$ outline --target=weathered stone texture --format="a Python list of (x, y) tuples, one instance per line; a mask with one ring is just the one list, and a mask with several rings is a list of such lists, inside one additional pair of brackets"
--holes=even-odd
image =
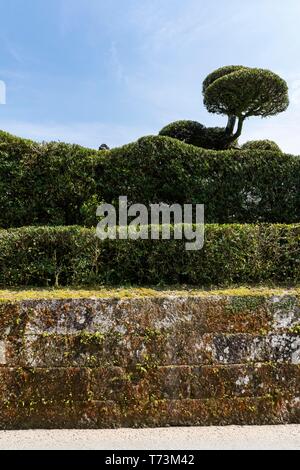
[(174, 296), (122, 299), (31, 300), (0, 304), (0, 428), (76, 427), (89, 428), (127, 426), (203, 425), (300, 423), (300, 301), (297, 295), (259, 296), (207, 296), (178, 297)]

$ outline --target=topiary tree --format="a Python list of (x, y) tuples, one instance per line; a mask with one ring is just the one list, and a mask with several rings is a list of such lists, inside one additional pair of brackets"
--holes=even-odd
[(251, 116), (259, 116), (263, 118), (276, 115), (286, 110), (289, 104), (287, 83), (280, 77), (274, 73), (268, 70), (238, 66), (228, 66), (219, 69), (210, 74), (204, 81), (203, 88), (204, 104), (209, 112), (219, 114), (224, 114), (229, 118), (225, 132), (227, 145), (237, 140), (240, 136), (242, 132), (244, 121)]
[(164, 127), (159, 133), (159, 135), (173, 138), (189, 144), (207, 149), (218, 150), (222, 150), (225, 146), (232, 147), (236, 146), (236, 141), (229, 143), (225, 141), (226, 137), (225, 128), (216, 127), (208, 128), (195, 121), (176, 121)]
[(225, 128), (217, 127), (209, 127), (204, 129), (203, 137), (200, 142), (198, 146), (203, 148), (215, 150), (224, 150), (224, 148), (234, 148), (239, 142), (236, 140), (229, 142), (228, 141)]
[(164, 127), (159, 133), (160, 136), (164, 136), (174, 138), (188, 144), (207, 149), (217, 150), (221, 150), (225, 147), (235, 147), (237, 140), (230, 143), (226, 142), (226, 129), (218, 127), (210, 127), (208, 128), (195, 121), (176, 121)]
[(267, 140), (257, 140), (255, 141), (250, 141), (244, 144), (241, 148), (243, 150), (256, 150), (269, 151), (273, 151), (282, 153), (282, 151), (278, 145), (273, 141)]
[(195, 121), (185, 120), (177, 121), (171, 123), (163, 128), (159, 133), (159, 135), (174, 138), (184, 142), (188, 144), (197, 145), (199, 140), (204, 132), (205, 127), (201, 124)]

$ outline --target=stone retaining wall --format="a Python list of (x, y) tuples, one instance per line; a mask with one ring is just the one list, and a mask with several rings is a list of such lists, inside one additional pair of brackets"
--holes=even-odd
[(65, 300), (37, 300), (5, 301), (0, 304), (0, 428), (5, 429), (28, 428), (89, 428), (131, 426), (262, 424), (300, 423), (300, 300), (298, 294), (286, 294), (279, 295), (228, 296), (224, 295), (188, 296), (179, 297), (174, 295), (116, 300), (96, 298)]

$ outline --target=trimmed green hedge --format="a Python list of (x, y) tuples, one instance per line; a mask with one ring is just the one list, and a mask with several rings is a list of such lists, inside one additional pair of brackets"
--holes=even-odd
[(206, 149), (221, 150), (235, 147), (238, 142), (228, 143), (228, 137), (226, 134), (226, 129), (217, 127), (212, 128), (208, 128), (195, 121), (177, 121), (171, 123), (163, 128), (158, 135), (173, 138), (185, 143)]
[(255, 140), (253, 141), (249, 141), (242, 145), (241, 149), (244, 150), (252, 150), (269, 151), (273, 151), (277, 152), (282, 153), (282, 151), (276, 142), (268, 140)]
[(145, 240), (133, 241), (101, 241), (96, 238), (94, 229), (88, 229), (77, 227), (32, 227), (0, 231), (0, 283), (1, 287), (18, 286), (89, 285), (114, 284), (157, 285), (187, 284), (200, 286), (229, 285), (236, 283), (276, 283), (295, 284), (300, 281), (300, 225), (206, 225), (205, 247), (202, 251), (186, 252), (184, 240), (158, 241)]
[(121, 148), (111, 150), (102, 164), (103, 177), (99, 186), (99, 192), (105, 201), (114, 201), (121, 195), (127, 195), (132, 202), (146, 204), (163, 202), (168, 203), (196, 203), (205, 204), (205, 223), (295, 223), (300, 221), (300, 157), (273, 152), (232, 150), (219, 152), (206, 150), (189, 145), (167, 137), (147, 137)]
[(205, 126), (195, 121), (185, 120), (176, 121), (169, 124), (164, 127), (159, 133), (160, 136), (164, 136), (174, 138), (186, 143), (193, 145), (198, 146), (199, 142), (203, 136), (205, 131)]
[(97, 191), (96, 157), (98, 152), (75, 145), (54, 142), (50, 143), (39, 144), (28, 140), (18, 138), (2, 132), (0, 138), (0, 227), (4, 228), (31, 225), (66, 225), (81, 224), (85, 221), (81, 210), (84, 205)]
[(63, 143), (38, 144), (24, 139), (19, 139), (4, 133), (0, 133), (0, 227), (4, 228), (34, 225), (81, 225), (92, 226), (97, 224), (96, 207), (101, 201), (116, 202), (119, 196), (128, 195), (129, 201), (147, 204), (154, 203), (193, 203), (206, 204), (206, 223), (294, 223), (300, 221), (300, 158), (276, 152), (246, 150), (211, 151), (198, 148), (167, 137), (160, 136), (143, 138), (134, 143), (105, 152), (101, 152)]

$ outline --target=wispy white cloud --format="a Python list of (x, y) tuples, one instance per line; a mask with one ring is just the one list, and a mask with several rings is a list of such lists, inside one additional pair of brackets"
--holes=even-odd
[(113, 41), (111, 45), (110, 52), (110, 58), (109, 62), (111, 71), (117, 82), (120, 82), (125, 78), (124, 73), (123, 66), (121, 62), (120, 57), (118, 50), (117, 45), (115, 41)]
[(17, 46), (6, 33), (2, 32), (0, 38), (3, 45), (6, 50), (15, 63), (19, 65), (23, 65), (25, 60), (25, 57), (24, 52), (21, 48), (19, 44)]
[(24, 63), (24, 57), (21, 51), (19, 50), (11, 44), (8, 46), (8, 50), (11, 55), (15, 60), (17, 63), (22, 64)]
[[(250, 2), (231, 0), (226, 2), (199, 0), (125, 0), (61, 0), (57, 18), (56, 32), (61, 34), (67, 52), (72, 51), (73, 38), (78, 48), (78, 57), (85, 66), (76, 68), (88, 80), (87, 93), (81, 95), (83, 100), (87, 98), (86, 112), (82, 118), (73, 117), (73, 106), (61, 106), (62, 112), (57, 108), (53, 112), (52, 101), (58, 90), (63, 90), (64, 103), (78, 99), (78, 87), (65, 85), (62, 78), (66, 70), (68, 81), (72, 71), (72, 54), (66, 55), (67, 61), (58, 62), (62, 77), (57, 73), (52, 78), (48, 76), (43, 86), (41, 76), (36, 76), (32, 87), (37, 97), (30, 105), (22, 98), (29, 96), (28, 90), (19, 95), (21, 112), (28, 105), (28, 122), (4, 121), (1, 125), (11, 132), (40, 140), (61, 139), (97, 148), (103, 141), (112, 146), (124, 144), (146, 134), (155, 133), (168, 122), (179, 119), (195, 119), (208, 126), (223, 125), (226, 117), (208, 114), (203, 105), (201, 93), (201, 82), (214, 68), (231, 63), (245, 63), (246, 65), (268, 67), (288, 79), (290, 85), (291, 105), (286, 114), (269, 120), (250, 119), (245, 126), (243, 140), (269, 138), (277, 141), (285, 151), (300, 153), (300, 142), (296, 128), (300, 118), (300, 70), (295, 59), (300, 43), (297, 18), (300, 12), (300, 0), (289, 0), (285, 6), (281, 0), (254, 0)], [(10, 52), (15, 69), (22, 72), (25, 67), (18, 66), (17, 61), (23, 58), (22, 50), (23, 44), (19, 43)], [(46, 118), (50, 122), (41, 124), (35, 122), (37, 111), (41, 116), (41, 104), (46, 110), (47, 100), (51, 103)], [(105, 112), (99, 114), (99, 106), (93, 106), (97, 99)], [(90, 123), (71, 122), (81, 119), (85, 120), (87, 115)], [(54, 124), (56, 118), (66, 124)], [(54, 60), (61, 55), (55, 51)], [(30, 54), (31, 48), (27, 46), (26, 53)], [(6, 75), (0, 75), (0, 79), (6, 80)], [(131, 125), (126, 125), (129, 116)]]
[[(224, 22), (224, 17), (223, 8), (218, 9), (216, 6), (209, 2), (196, 0), (188, 0), (184, 2), (161, 2), (161, 0), (152, 0), (150, 1), (140, 2), (132, 12), (131, 10), (129, 19), (137, 30), (143, 35), (143, 40), (139, 46), (142, 50), (146, 50), (152, 55), (172, 49), (178, 51), (188, 47), (192, 47), (195, 42), (199, 50), (199, 40), (207, 45), (212, 38), (215, 42), (218, 37), (226, 38), (226, 34), (237, 26), (240, 26), (244, 20), (248, 20), (250, 15), (255, 15), (250, 5), (232, 0), (227, 2), (228, 14)], [(190, 50), (190, 53), (195, 53), (195, 50)]]

